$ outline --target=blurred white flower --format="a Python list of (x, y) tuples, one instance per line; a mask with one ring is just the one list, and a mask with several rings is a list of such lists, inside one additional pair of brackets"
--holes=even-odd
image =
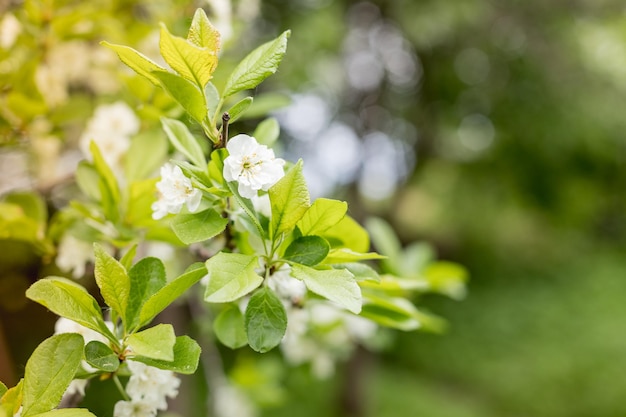
[(65, 272), (72, 272), (72, 276), (76, 279), (83, 277), (85, 273), (85, 265), (89, 262), (93, 262), (95, 259), (93, 252), (93, 248), (92, 244), (78, 239), (66, 233), (61, 240), (58, 247), (58, 253), (56, 259), (56, 263), (59, 268)]
[(95, 331), (85, 327), (78, 323), (72, 320), (62, 317), (60, 317), (55, 324), (55, 330), (54, 334), (76, 333), (82, 335), (85, 343), (86, 344), (91, 341), (99, 341), (105, 343), (108, 341), (104, 336), (99, 333)]
[(17, 18), (11, 13), (6, 13), (0, 22), (0, 47), (7, 49), (11, 48), (15, 42), (22, 29), (21, 25)]
[(255, 138), (244, 134), (240, 134), (229, 140), (227, 144), (227, 148), (229, 155), (224, 161), (224, 170), (223, 174), (226, 181), (238, 181), (238, 192), (245, 198), (251, 198), (255, 196), (260, 189), (266, 191), (280, 179), (284, 176), (283, 166), (285, 162), (283, 159), (275, 157), (274, 152), (266, 146), (258, 143)]
[(268, 286), (282, 299), (292, 304), (299, 304), (303, 299), (307, 292), (307, 288), (303, 281), (293, 278), (290, 274), (291, 269), (288, 265), (273, 273), (268, 279)]
[(50, 65), (43, 64), (38, 66), (35, 73), (35, 82), (47, 105), (51, 107), (57, 106), (66, 102), (68, 98), (67, 83), (64, 74), (57, 68), (55, 68)]
[(185, 203), (190, 212), (195, 212), (198, 208), (200, 204), (202, 195), (201, 191), (193, 187), (190, 179), (185, 176), (180, 167), (167, 162), (161, 169), (161, 179), (156, 185), (159, 194), (158, 199), (152, 206), (153, 213), (152, 216), (155, 220), (161, 219), (169, 213), (175, 214), (179, 213)]
[(79, 140), (79, 146), (84, 155), (90, 160), (92, 157), (89, 149), (92, 141), (96, 143), (105, 161), (117, 176), (121, 177), (123, 157), (130, 147), (130, 138), (139, 131), (140, 121), (129, 106), (122, 102), (118, 102), (108, 105), (102, 105), (97, 107), (85, 130)]
[(214, 400), (215, 417), (230, 417), (234, 416), (241, 417), (253, 417), (257, 415), (255, 407), (248, 397), (239, 389), (237, 387), (230, 384), (220, 384), (215, 387)]
[(153, 417), (157, 415), (157, 410), (150, 403), (138, 401), (118, 401), (115, 405), (113, 415), (115, 417)]

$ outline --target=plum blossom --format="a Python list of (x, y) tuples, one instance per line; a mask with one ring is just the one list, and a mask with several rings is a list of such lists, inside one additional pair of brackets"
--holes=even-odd
[(114, 417), (122, 417), (155, 416), (158, 410), (167, 410), (167, 404), (166, 398), (175, 398), (178, 394), (178, 388), (180, 384), (180, 379), (171, 371), (163, 370), (136, 361), (128, 360), (127, 365), (132, 374), (126, 386), (126, 391), (130, 398), (130, 401), (118, 401), (114, 408)]
[(223, 174), (226, 181), (237, 181), (239, 194), (244, 197), (249, 199), (257, 195), (258, 190), (262, 190), (266, 191), (280, 179), (284, 176), (284, 172), (283, 168), (285, 161), (280, 158), (276, 158), (273, 151), (266, 146), (258, 143), (255, 138), (244, 134), (240, 134), (229, 140), (227, 144), (227, 148), (229, 155), (224, 161), (224, 169)]
[(267, 283), (270, 289), (271, 289), (283, 300), (291, 304), (300, 304), (304, 298), (307, 292), (307, 288), (303, 281), (293, 278), (290, 274), (291, 269), (288, 264), (286, 266), (277, 271), (269, 277)]
[(193, 187), (190, 179), (184, 175), (180, 167), (167, 162), (161, 169), (161, 179), (156, 185), (159, 195), (158, 200), (152, 204), (152, 208), (153, 212), (152, 217), (156, 220), (163, 218), (169, 213), (175, 214), (179, 213), (183, 206), (186, 204), (189, 212), (195, 212), (198, 208), (201, 202), (202, 194), (200, 190)]

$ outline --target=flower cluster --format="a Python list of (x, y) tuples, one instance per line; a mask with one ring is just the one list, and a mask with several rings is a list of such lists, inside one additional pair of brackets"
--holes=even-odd
[(166, 398), (175, 398), (178, 394), (178, 388), (180, 384), (180, 379), (171, 371), (163, 370), (134, 361), (128, 359), (127, 364), (128, 368), (131, 372), (131, 376), (126, 386), (126, 391), (131, 400), (120, 400), (115, 404), (114, 411), (114, 417), (151, 417), (155, 416), (159, 410), (167, 410), (167, 404)]
[(283, 168), (285, 161), (280, 158), (276, 158), (273, 151), (266, 146), (258, 143), (255, 138), (244, 134), (239, 134), (228, 141), (227, 148), (229, 155), (224, 161), (224, 169), (223, 174), (226, 181), (238, 181), (238, 191), (241, 196), (249, 199), (256, 196), (259, 190), (266, 191), (280, 179), (284, 176), (284, 172)]
[(157, 201), (152, 204), (152, 208), (153, 212), (152, 217), (156, 220), (163, 218), (169, 213), (178, 214), (186, 203), (189, 212), (195, 212), (198, 208), (200, 204), (202, 196), (201, 191), (193, 187), (190, 179), (184, 175), (180, 167), (167, 162), (161, 169), (161, 179), (156, 185), (159, 194)]

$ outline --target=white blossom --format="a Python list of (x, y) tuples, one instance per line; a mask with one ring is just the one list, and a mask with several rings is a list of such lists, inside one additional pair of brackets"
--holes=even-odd
[(179, 213), (185, 203), (190, 212), (195, 212), (198, 208), (200, 204), (202, 195), (201, 191), (193, 187), (190, 179), (185, 176), (180, 167), (167, 162), (161, 169), (161, 179), (156, 185), (159, 194), (158, 199), (152, 206), (153, 213), (152, 216), (155, 220), (161, 219), (169, 213), (175, 214)]
[(233, 385), (227, 383), (215, 386), (214, 401), (215, 417), (253, 417), (257, 415), (257, 412), (254, 405), (250, 400), (240, 389)]
[(288, 301), (293, 304), (299, 304), (303, 299), (307, 292), (307, 288), (303, 281), (293, 278), (290, 274), (291, 269), (288, 265), (273, 273), (268, 279), (268, 286), (282, 299)]
[(105, 161), (111, 168), (116, 175), (120, 177), (123, 170), (122, 165), (122, 159), (130, 147), (131, 141), (130, 137), (139, 131), (140, 124), (139, 120), (130, 107), (122, 102), (117, 102), (109, 105), (102, 105), (97, 108), (88, 123), (84, 132), (79, 140), (79, 146), (84, 155), (91, 160), (90, 145), (92, 141), (96, 144)]
[(105, 343), (108, 341), (104, 336), (97, 332), (88, 328), (83, 326), (75, 321), (68, 319), (64, 317), (60, 317), (55, 324), (55, 330), (54, 334), (76, 333), (82, 335), (86, 345), (89, 341), (99, 341)]
[(84, 276), (85, 272), (85, 265), (89, 262), (94, 262), (95, 258), (93, 252), (93, 246), (89, 243), (78, 239), (66, 233), (61, 240), (58, 247), (58, 253), (56, 259), (56, 263), (59, 268), (65, 272), (72, 272), (72, 276), (75, 278), (80, 278)]
[(166, 398), (175, 398), (178, 394), (178, 388), (180, 384), (180, 379), (171, 371), (163, 370), (135, 361), (129, 360), (126, 362), (131, 374), (125, 389), (131, 401), (120, 401), (115, 405), (114, 412), (114, 417), (140, 417), (155, 416), (159, 410), (167, 410), (167, 404)]
[(115, 417), (154, 417), (157, 413), (157, 409), (153, 407), (151, 403), (140, 401), (118, 401), (115, 405), (113, 415)]
[(229, 140), (227, 144), (227, 148), (229, 155), (224, 161), (224, 169), (223, 174), (226, 181), (237, 181), (239, 194), (246, 198), (251, 198), (255, 196), (260, 189), (266, 191), (280, 179), (284, 176), (283, 166), (285, 162), (283, 159), (275, 157), (274, 152), (266, 146), (258, 143), (255, 138), (244, 134), (240, 134)]

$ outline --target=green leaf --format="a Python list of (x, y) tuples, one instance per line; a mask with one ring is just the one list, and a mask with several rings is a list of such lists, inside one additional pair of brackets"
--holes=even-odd
[(120, 262), (125, 269), (128, 270), (132, 267), (133, 261), (136, 255), (137, 251), (137, 244), (134, 244), (122, 257), (119, 262)]
[(275, 118), (271, 117), (262, 121), (256, 128), (252, 136), (256, 139), (258, 143), (271, 147), (275, 143), (279, 136), (280, 132), (280, 127), (278, 122)]
[(248, 340), (252, 349), (260, 353), (264, 353), (279, 345), (285, 333), (287, 325), (287, 317), (285, 309), (279, 298), (268, 287), (264, 287), (254, 293), (249, 302), (245, 314), (245, 324)]
[(142, 54), (132, 48), (126, 46), (113, 44), (103, 41), (102, 40), (101, 44), (115, 51), (122, 62), (132, 69), (138, 74), (144, 77), (156, 86), (160, 86), (160, 81), (151, 73), (154, 71), (164, 71), (166, 70)]
[(198, 8), (195, 13), (188, 33), (187, 39), (193, 44), (199, 47), (208, 49), (213, 51), (217, 54), (220, 48), (220, 33), (210, 22), (202, 8)]
[(228, 123), (233, 123), (240, 118), (245, 111), (249, 108), (253, 101), (253, 97), (247, 97), (234, 104), (228, 111), (230, 118)]
[(351, 263), (333, 264), (333, 268), (338, 269), (346, 269), (354, 275), (357, 282), (365, 281), (369, 281), (379, 283), (381, 279), (377, 271), (368, 265), (361, 263), (355, 263)]
[(139, 356), (166, 361), (174, 361), (174, 346), (176, 342), (176, 337), (172, 325), (168, 324), (158, 324), (158, 325), (136, 333), (129, 335), (126, 341), (132, 352), (132, 356)]
[(118, 205), (121, 198), (118, 183), (111, 169), (102, 156), (98, 147), (95, 142), (91, 141), (89, 149), (93, 157), (93, 163), (96, 170), (100, 176), (99, 187), (102, 200), (101, 200), (107, 218), (114, 221), (119, 218)]
[(385, 257), (381, 255), (374, 252), (370, 252), (364, 253), (356, 252), (350, 249), (344, 248), (338, 249), (331, 249), (331, 250), (325, 261), (326, 264), (332, 264), (352, 262), (366, 260), (371, 260), (384, 259)]
[(269, 76), (275, 73), (286, 51), (287, 45), (287, 40), (290, 35), (290, 31), (285, 31), (274, 40), (266, 43), (257, 48), (244, 58), (237, 66), (231, 74), (226, 83), (224, 90), (223, 96), (228, 97), (240, 91), (254, 88)]
[(79, 408), (65, 408), (63, 409), (56, 409), (43, 413), (34, 415), (31, 417), (97, 417), (87, 409)]
[(317, 265), (325, 259), (329, 252), (330, 246), (326, 240), (318, 236), (313, 235), (309, 236), (302, 236), (292, 241), (285, 251), (283, 258), (288, 261), (310, 266)]
[(263, 282), (263, 278), (254, 271), (260, 265), (257, 256), (234, 253), (227, 253), (221, 252), (206, 261), (206, 265), (208, 273), (208, 283), (206, 288), (205, 297), (205, 302), (221, 303), (234, 301), (254, 290)]
[(327, 239), (331, 245), (332, 248), (346, 248), (356, 252), (367, 252), (370, 248), (370, 242), (368, 232), (352, 218), (350, 216), (346, 215), (336, 224), (321, 234), (321, 236)]
[(126, 308), (127, 326), (127, 330), (135, 330), (139, 325), (139, 317), (142, 307), (147, 300), (167, 284), (164, 264), (158, 259), (153, 257), (149, 257), (141, 260), (130, 268), (128, 275), (130, 280), (130, 291)]
[(243, 315), (237, 306), (231, 305), (222, 310), (213, 323), (213, 329), (219, 341), (226, 346), (232, 349), (240, 348), (248, 343)]
[(173, 348), (174, 357), (173, 361), (165, 361), (139, 356), (133, 357), (132, 360), (144, 363), (150, 366), (156, 367), (160, 369), (167, 370), (183, 374), (193, 374), (196, 370), (198, 366), (201, 350), (199, 345), (194, 340), (187, 336), (178, 336)]
[(0, 398), (0, 417), (12, 417), (19, 412), (21, 406), (23, 401), (23, 383), (24, 381), (22, 377), (17, 385), (7, 390)]
[(163, 87), (194, 119), (200, 123), (207, 117), (208, 110), (204, 96), (197, 86), (186, 79), (182, 77), (167, 71), (156, 71), (152, 73), (161, 83)]
[(230, 182), (226, 182), (227, 187), (231, 192), (237, 203), (245, 213), (248, 218), (252, 223), (255, 227), (256, 231), (258, 232), (258, 236), (263, 237), (265, 236), (265, 232), (263, 227), (260, 222), (255, 210), (250, 199), (243, 198), (239, 193), (236, 180)]
[(365, 224), (367, 229), (369, 232), (374, 245), (377, 251), (388, 257), (382, 263), (384, 270), (392, 274), (400, 275), (400, 262), (402, 254), (402, 246), (396, 234), (392, 228), (387, 222), (380, 218), (374, 217), (367, 219)]
[(0, 381), (0, 399), (8, 390), (8, 389), (5, 384)]
[(310, 206), (310, 199), (308, 189), (302, 171), (302, 160), (299, 160), (297, 164), (290, 169), (280, 180), (269, 189), (269, 195), (271, 206), (271, 217), (270, 238), (278, 237), (280, 233), (291, 231)]
[(177, 120), (162, 117), (161, 120), (163, 128), (173, 146), (184, 155), (197, 167), (204, 169), (206, 168), (207, 162), (203, 151), (196, 139), (193, 136), (185, 124)]
[[(83, 193), (87, 196), (97, 201), (101, 201), (102, 197), (99, 186), (100, 177), (94, 166), (90, 163), (84, 160), (78, 164), (75, 174), (75, 180), (81, 191)], [(129, 158), (127, 159), (131, 160), (134, 158)]]
[(161, 54), (167, 63), (177, 72), (182, 76), (196, 84), (202, 91), (210, 79), (218, 63), (217, 51), (209, 48), (199, 47), (193, 43), (185, 39), (171, 35), (165, 25), (161, 23), (160, 42), (160, 50)]
[(461, 299), (465, 296), (466, 292), (465, 284), (468, 279), (468, 272), (462, 265), (450, 262), (440, 261), (429, 264), (425, 269), (422, 274), (426, 279), (430, 285), (432, 291), (446, 295), (454, 299)]
[(49, 411), (57, 406), (79, 367), (83, 354), (84, 341), (81, 335), (74, 333), (67, 333), (53, 336), (43, 341), (35, 350), (26, 364), (23, 391), (22, 416), (26, 417)]
[(42, 305), (54, 313), (58, 315), (74, 321), (86, 327), (104, 335), (110, 340), (118, 341), (105, 324), (102, 315), (100, 307), (95, 299), (89, 294), (85, 288), (67, 279), (58, 277), (49, 277), (35, 282), (26, 292), (26, 296), (30, 299)]
[(348, 206), (346, 202), (335, 200), (322, 198), (318, 198), (308, 209), (303, 216), (298, 222), (297, 225), (303, 235), (311, 235), (320, 234), (326, 231), (330, 228), (338, 224), (345, 216)]
[(364, 301), (363, 308), (360, 315), (384, 326), (405, 331), (417, 330), (422, 325), (416, 317), (417, 309), (407, 300), (403, 298), (393, 298), (371, 297), (367, 296)]
[(188, 214), (180, 214), (173, 218), (171, 222), (171, 226), (175, 234), (183, 243), (188, 244), (204, 241), (213, 237), (222, 232), (225, 228), (229, 221), (228, 218), (223, 217), (215, 210), (210, 208), (201, 212)]
[(107, 345), (99, 341), (93, 340), (86, 345), (84, 349), (85, 359), (90, 366), (105, 372), (114, 372), (118, 369), (120, 362), (118, 357), (112, 349)]
[(208, 116), (209, 120), (212, 120), (217, 109), (218, 105), (220, 99), (218, 90), (212, 82), (209, 82), (205, 88), (205, 93), (208, 112)]
[(141, 308), (140, 317), (140, 326), (146, 325), (158, 314), (162, 311), (205, 275), (207, 274), (205, 266), (199, 262), (189, 267), (186, 272), (168, 283), (149, 298)]
[(347, 270), (338, 270), (334, 269), (328, 270), (318, 270), (301, 265), (293, 264), (291, 272), (292, 276), (303, 281), (309, 290), (319, 295), (337, 303), (354, 313), (357, 314), (361, 311), (362, 298), (360, 288), (356, 282), (353, 274)]
[(123, 323), (127, 323), (126, 316), (126, 308), (128, 301), (130, 290), (130, 280), (126, 269), (114, 258), (105, 251), (101, 245), (94, 243), (95, 265), (94, 273), (96, 282), (107, 305), (111, 307), (119, 316), (122, 319)]

